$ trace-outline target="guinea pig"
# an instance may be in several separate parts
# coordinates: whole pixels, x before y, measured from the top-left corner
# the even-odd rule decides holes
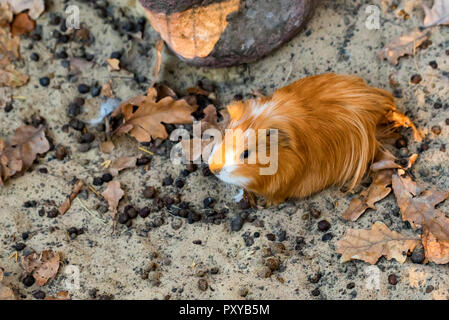
[[[264,197],[268,205],[277,204],[289,198],[303,198],[331,186],[344,186],[349,190],[353,189],[360,181],[374,160],[377,152],[382,146],[381,140],[399,126],[412,127],[416,129],[408,118],[396,110],[393,96],[388,91],[372,87],[356,76],[324,74],[298,80],[283,88],[276,90],[272,96],[243,101],[232,101],[227,108],[231,120],[226,132],[240,132],[241,139],[233,138],[230,144],[222,141],[215,145],[208,159],[209,169],[221,180],[239,186],[245,190]],[[276,153],[277,170],[271,174],[261,174],[261,169],[267,168],[268,164],[262,163],[256,158],[261,148],[271,157],[271,134],[277,132],[277,146],[272,153]],[[256,134],[256,139],[249,140],[249,131],[266,132],[265,136]],[[402,119],[400,124],[396,119]]]

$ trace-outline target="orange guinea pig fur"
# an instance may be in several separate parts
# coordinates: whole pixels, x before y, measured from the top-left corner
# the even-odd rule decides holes
[[[273,175],[260,175],[260,168],[265,166],[256,161],[251,164],[246,161],[235,161],[255,156],[258,146],[245,141],[244,153],[237,154],[236,150],[242,150],[236,144],[229,150],[225,149],[225,141],[216,144],[208,160],[210,169],[217,177],[226,182],[237,185],[250,192],[264,196],[268,204],[276,204],[284,201],[288,198],[303,198],[331,186],[347,186],[350,190],[358,184],[374,160],[377,152],[381,146],[381,139],[386,137],[398,126],[412,127],[417,135],[416,129],[408,118],[396,110],[394,99],[388,91],[371,87],[358,77],[345,75],[325,74],[309,77],[296,81],[286,87],[276,90],[271,97],[233,102],[227,107],[231,120],[228,129],[247,131],[247,129],[278,129],[278,169]]]

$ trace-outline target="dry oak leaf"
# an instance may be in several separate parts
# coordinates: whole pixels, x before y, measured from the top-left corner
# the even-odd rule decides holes
[[[399,58],[405,55],[414,55],[416,48],[420,46],[424,41],[428,39],[430,35],[430,31],[425,31],[421,32],[417,31],[413,31],[409,33],[402,35],[386,45],[383,49],[378,52],[378,57],[382,60],[387,59],[389,63],[393,65],[397,65]]]
[[[449,24],[449,0],[435,0],[432,9],[431,9],[424,4],[422,6],[425,12],[424,27],[429,27],[437,25],[445,25]]]
[[[20,48],[20,38],[12,36],[10,32],[7,28],[0,28],[0,59],[4,60],[1,67],[3,70],[3,65],[6,65],[6,62],[10,63],[11,60],[14,60],[20,57],[19,46]],[[6,58],[9,60],[5,60]]]
[[[10,6],[14,14],[18,14],[26,10],[29,10],[28,13],[30,17],[34,20],[35,20],[43,13],[45,9],[45,5],[44,0],[0,0],[0,4],[3,4],[8,3]]]
[[[60,257],[59,253],[55,253],[51,250],[44,250],[41,254],[33,253],[27,256],[22,256],[20,262],[21,266],[27,273],[31,273],[35,279],[37,285],[42,286],[46,284],[49,279],[55,278],[58,272],[60,264]]]
[[[432,233],[425,229],[422,236],[422,242],[425,249],[425,257],[427,262],[432,262],[438,264],[445,264],[449,263],[449,241],[439,241]]]
[[[120,69],[120,60],[119,60],[115,58],[109,58],[107,59],[108,67],[109,71],[119,71]]]
[[[370,186],[365,190],[360,193],[360,195],[352,200],[347,210],[343,213],[343,217],[347,220],[351,221],[355,221],[368,209],[376,209],[375,203],[383,199],[390,194],[391,190],[390,186],[392,183],[392,176],[394,172],[392,169],[403,168],[395,162],[396,159],[389,151],[385,150],[378,153],[379,160],[372,164],[370,169],[372,173],[373,180]],[[408,169],[413,165],[417,158],[416,153],[409,158],[408,165],[403,169]]]
[[[201,122],[201,132],[195,133],[193,139],[183,140],[178,144],[182,150],[184,155],[188,161],[194,161],[198,160],[203,155],[203,159],[207,159],[209,154],[212,150],[214,144],[212,137],[208,137],[207,135],[203,135],[207,129],[217,129],[222,132],[226,129],[230,121],[230,117],[227,110],[222,110],[220,113],[222,117],[222,121],[218,121],[218,117],[216,107],[213,105],[209,105],[202,111],[205,115]],[[199,137],[198,134],[202,134]]]
[[[0,139],[0,186],[2,182],[19,172],[26,170],[32,165],[37,155],[47,152],[51,146],[45,136],[45,132],[43,127],[36,128],[32,126],[23,126],[16,129],[15,134],[8,143]]]
[[[11,34],[14,36],[18,36],[26,34],[28,34],[33,31],[36,27],[36,23],[34,20],[30,19],[27,13],[20,13],[20,14],[16,16],[11,26]]]
[[[163,124],[188,124],[193,122],[193,117],[191,114],[196,110],[196,106],[189,105],[186,100],[181,99],[176,101],[170,97],[166,97],[155,103],[154,88],[148,88],[148,96],[143,95],[131,99],[123,103],[114,111],[113,116],[117,116],[121,112],[124,118],[123,124],[116,130],[116,133],[128,133],[134,137],[140,142],[149,142],[153,139],[165,139],[169,136]]]
[[[441,210],[435,208],[435,206],[447,199],[449,195],[449,192],[443,192],[435,190],[427,190],[421,193],[420,187],[408,176],[403,175],[400,169],[398,174],[394,174],[392,178],[392,185],[403,220],[409,222],[414,230],[422,226],[425,232],[429,231],[440,241],[449,241],[449,220]]]
[[[102,193],[102,195],[108,203],[109,205],[109,210],[115,215],[117,211],[117,207],[120,200],[124,195],[124,191],[120,188],[120,183],[116,181],[110,181],[107,186],[106,190]]]
[[[137,157],[133,156],[135,157],[121,157],[117,159],[112,162],[109,168],[109,172],[114,176],[117,176],[119,172],[125,169],[137,167],[136,166]]]
[[[28,82],[29,78],[30,77],[16,70],[14,66],[7,57],[0,60],[0,86],[6,86],[14,88],[22,86]]]
[[[3,278],[4,276],[3,271],[0,267],[0,301],[3,300],[15,300],[15,296],[13,290],[8,287],[2,284]]]
[[[393,258],[401,263],[405,262],[407,257],[406,253],[414,248],[419,241],[418,238],[403,235],[397,232],[390,230],[386,225],[378,221],[373,224],[371,230],[363,230],[351,229],[347,230],[343,238],[337,244],[337,252],[341,254],[343,262],[355,259],[364,261],[371,264],[375,264],[381,256],[385,256],[389,261]]]

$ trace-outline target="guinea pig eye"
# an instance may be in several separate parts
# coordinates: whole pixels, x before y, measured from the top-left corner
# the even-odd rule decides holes
[[[241,158],[246,159],[248,158],[249,154],[249,150],[245,150],[243,153],[242,151]]]

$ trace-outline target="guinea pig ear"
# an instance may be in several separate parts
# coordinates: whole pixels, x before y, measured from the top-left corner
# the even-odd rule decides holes
[[[227,107],[227,110],[232,120],[239,120],[241,117],[243,113],[244,109],[244,105],[242,102],[238,101],[233,101],[235,102],[231,102]]]

